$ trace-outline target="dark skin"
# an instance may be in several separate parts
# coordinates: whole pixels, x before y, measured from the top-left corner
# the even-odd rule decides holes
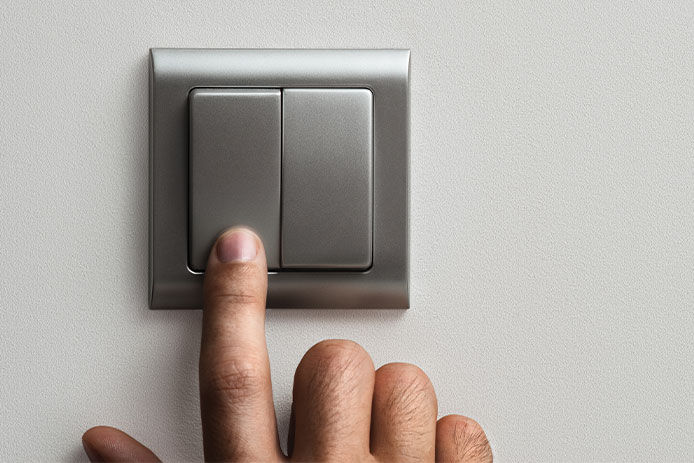
[[[402,363],[387,364],[376,370],[368,353],[356,343],[344,340],[325,340],[310,348],[299,364],[295,374],[288,456],[280,450],[271,386],[269,361],[264,331],[267,272],[265,254],[261,240],[251,230],[236,228],[223,233],[212,248],[205,275],[203,325],[199,368],[200,396],[205,460],[210,461],[419,461],[492,462],[492,452],[483,430],[474,420],[460,415],[450,415],[437,420],[437,400],[432,384],[423,371],[414,365]],[[83,437],[84,448],[91,461],[159,461],[154,453],[124,432],[111,427],[99,426],[87,431]]]

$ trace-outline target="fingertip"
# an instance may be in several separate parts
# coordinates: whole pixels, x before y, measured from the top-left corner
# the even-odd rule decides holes
[[[264,262],[264,248],[262,240],[259,236],[253,229],[242,226],[237,226],[225,230],[217,239],[210,253],[210,265],[217,262],[224,263],[239,263],[250,262],[262,259]]]
[[[107,426],[95,426],[86,431],[82,437],[82,441],[83,447],[87,456],[91,462],[141,461],[142,462],[158,462],[160,461],[153,452],[136,440],[121,430]]]
[[[82,436],[82,441],[83,447],[90,461],[105,461],[102,452],[103,447],[113,441],[114,438],[118,437],[119,430],[108,426],[96,426],[87,430]]]
[[[458,461],[488,463],[493,462],[493,453],[488,439],[483,429],[479,423],[468,417],[460,415],[448,415],[438,420],[436,435],[436,461]]]
[[[96,426],[86,431],[82,436],[82,445],[85,452],[88,458],[92,462],[103,461],[98,452],[98,446],[93,445],[93,442],[98,443],[98,435],[100,431],[101,426]]]

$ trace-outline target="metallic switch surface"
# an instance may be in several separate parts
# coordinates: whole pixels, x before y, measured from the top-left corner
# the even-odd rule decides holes
[[[222,206],[238,208],[245,195],[236,198],[238,191],[252,192],[255,207],[246,211],[278,224],[262,226],[268,255],[279,270],[268,273],[267,307],[271,308],[400,309],[409,307],[409,248],[410,54],[409,50],[299,49],[187,49],[157,48],[150,50],[149,73],[149,304],[151,309],[201,309],[203,304],[203,270],[208,249],[217,232],[235,222],[234,211],[203,233],[199,218],[206,220]],[[366,88],[372,93],[372,166],[368,167],[361,152],[346,166],[318,168],[322,158],[305,168],[318,174],[308,178],[296,173],[301,183],[286,185],[286,193],[305,191],[307,197],[287,201],[286,208],[295,207],[328,232],[306,227],[307,237],[287,235],[287,260],[294,254],[310,266],[322,262],[326,255],[312,256],[313,251],[338,246],[354,255],[325,259],[330,264],[369,265],[362,268],[334,267],[280,267],[280,216],[287,218],[287,231],[300,230],[303,225],[287,211],[278,211],[281,158],[264,157],[254,148],[253,158],[233,156],[217,163],[248,162],[239,171],[247,170],[247,177],[225,166],[209,167],[210,175],[191,172],[191,163],[201,159],[199,144],[218,143],[216,150],[228,149],[234,155],[257,128],[268,136],[256,138],[259,144],[281,145],[281,89],[325,89],[324,101],[328,101],[343,88],[367,98]],[[205,128],[201,121],[191,121],[191,112],[204,103],[203,89],[219,93],[231,92],[230,105],[242,104],[232,97],[242,88],[263,89],[273,103],[277,124],[266,119],[242,131],[233,123],[224,125],[225,131]],[[316,139],[307,145],[330,147],[324,154],[333,156],[345,151],[334,142],[348,137],[344,134],[361,130],[354,120],[367,120],[345,110],[342,104],[351,100],[344,94],[326,108],[320,105],[309,111],[286,106],[290,114],[303,113],[309,121],[302,128],[300,119],[293,122],[299,129],[296,135],[287,133],[287,140],[302,143],[298,133],[305,131]],[[237,111],[223,108],[204,110],[216,113],[210,123],[217,123],[219,114],[231,114],[243,119],[250,118],[249,108]],[[371,193],[373,206],[371,239],[353,238],[366,234],[368,202],[363,198]],[[349,177],[361,178],[366,168],[372,169],[372,189],[344,180]],[[308,244],[317,248],[304,256],[291,250],[291,243]],[[206,190],[220,187],[223,193],[235,197],[231,203]],[[318,126],[329,125],[329,130],[317,135],[310,127],[318,119]],[[287,181],[295,177],[291,160],[287,162]],[[303,201],[314,202],[314,216]],[[348,217],[339,227],[326,227]],[[287,98],[294,102],[294,91],[287,91]],[[206,139],[200,136],[201,130],[213,135]],[[200,198],[207,193],[216,204]],[[325,236],[345,233],[329,241]],[[348,196],[355,200],[337,205]],[[219,143],[219,136],[234,143]],[[368,105],[368,98],[354,99]],[[220,178],[228,179],[226,183],[214,183]],[[242,139],[228,132],[239,131]],[[323,205],[335,203],[332,211]],[[196,252],[190,239],[195,235]],[[267,171],[258,173],[265,162]],[[272,130],[260,127],[278,125]]]
[[[230,226],[247,225],[256,230],[264,241],[269,269],[277,269],[279,264],[280,226],[281,92],[275,89],[199,88],[189,93],[190,126],[189,181],[189,266],[196,271],[204,271],[211,247],[218,234]]]
[[[282,171],[282,231],[281,268],[294,269],[306,268],[357,270],[370,268],[372,261],[373,183],[373,99],[371,91],[366,89],[305,88],[301,89],[284,89],[283,94],[282,128],[283,138]]]

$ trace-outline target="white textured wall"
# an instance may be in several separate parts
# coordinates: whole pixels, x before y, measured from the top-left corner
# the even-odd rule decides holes
[[[197,460],[201,453],[196,377],[200,312],[152,312],[147,309],[147,59],[148,47],[407,47],[412,49],[411,311],[405,312],[271,311],[267,326],[281,430],[286,432],[293,369],[307,347],[325,337],[352,338],[366,346],[378,365],[393,360],[416,362],[428,372],[438,390],[440,411],[470,414],[484,425],[499,461],[613,460],[618,461],[694,461],[694,13],[691,2],[654,7],[605,2],[584,6],[574,4],[423,2],[310,1],[256,2],[74,2],[7,2],[0,11],[0,460],[82,460],[79,435],[88,427],[102,422],[125,428],[167,460]]]

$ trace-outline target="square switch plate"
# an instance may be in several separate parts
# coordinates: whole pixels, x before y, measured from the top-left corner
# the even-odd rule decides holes
[[[220,172],[201,155],[230,145],[237,133],[247,134],[241,121],[221,133],[215,126],[223,116],[232,122],[235,112],[248,120],[268,114],[282,102],[281,120],[270,118],[271,126],[280,125],[281,188],[268,189],[256,214],[261,227],[275,211],[279,193],[283,205],[279,233],[271,233],[274,268],[268,273],[268,308],[409,308],[409,50],[152,49],[150,53],[150,209],[149,284],[151,309],[202,309],[203,256],[212,235],[223,224],[214,222],[221,212],[232,215],[244,205],[216,198],[217,190],[197,186]],[[348,134],[358,134],[363,143],[350,146],[350,154],[357,157],[341,164],[306,163],[306,154],[317,150],[343,160],[339,146],[353,139]],[[315,197],[345,213],[333,215],[327,222],[299,216],[311,207]],[[268,172],[273,186],[279,170],[271,157],[264,158],[267,166],[252,173]],[[219,191],[230,198],[239,193],[244,185],[230,182]],[[350,107],[368,117],[331,114],[330,109]],[[277,149],[277,140],[255,136],[269,153]],[[335,233],[346,219],[355,233]],[[346,186],[359,193],[346,197],[339,194]],[[326,136],[317,137],[311,124],[320,125]],[[266,107],[248,103],[249,98],[262,98]],[[330,247],[333,254],[320,253],[320,246]],[[236,159],[243,166],[252,166],[245,159]],[[219,105],[222,97],[231,103]],[[300,182],[305,174],[309,184]],[[238,180],[256,186],[247,179]],[[311,195],[317,188],[321,195]]]

